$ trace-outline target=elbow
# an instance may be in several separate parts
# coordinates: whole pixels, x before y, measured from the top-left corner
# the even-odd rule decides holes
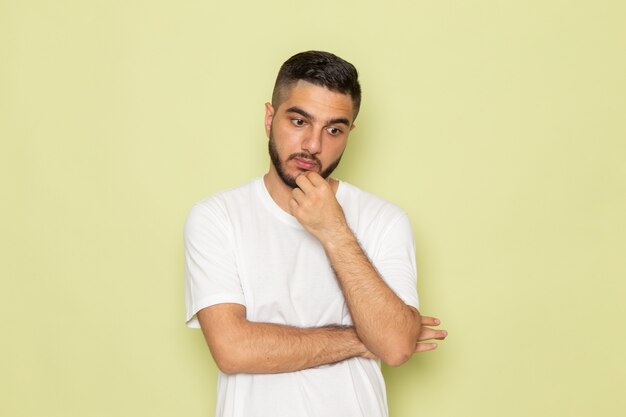
[[[387,346],[382,349],[378,356],[385,364],[391,367],[397,367],[407,362],[415,352],[417,338],[412,336],[408,337],[405,336],[396,338],[392,343],[388,343]]]
[[[385,362],[387,366],[392,367],[398,367],[402,365],[406,362],[407,362],[410,357],[411,356],[407,356],[405,357],[398,357],[396,360],[395,358]]]
[[[397,351],[387,355],[382,359],[384,363],[390,367],[397,367],[402,365],[408,361],[412,355],[413,351],[409,352],[408,350],[402,351]]]
[[[242,357],[238,354],[238,349],[225,345],[214,346],[210,349],[214,361],[218,369],[224,374],[234,374],[243,372],[242,361]]]
[[[234,361],[230,358],[218,357],[214,356],[214,360],[216,364],[218,369],[224,374],[235,374],[239,372],[236,365],[236,361]]]
[[[420,313],[415,309],[411,309],[412,315],[410,322],[411,324],[411,330],[408,332],[404,332],[400,335],[398,335],[394,342],[386,349],[386,354],[380,357],[384,363],[391,367],[397,367],[407,362],[415,352],[416,347],[422,327]]]

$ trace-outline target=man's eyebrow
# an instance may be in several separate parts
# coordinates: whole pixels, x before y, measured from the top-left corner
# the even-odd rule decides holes
[[[286,109],[286,113],[296,113],[308,119],[308,120],[315,121],[315,117],[299,107],[295,106]],[[331,124],[343,124],[348,127],[350,126],[350,122],[347,118],[343,118],[336,118],[328,120],[326,124],[330,125]]]
[[[343,124],[347,127],[351,126],[350,125],[350,121],[346,118],[336,118],[328,121],[327,124]]]
[[[294,106],[289,108],[285,111],[288,113],[296,113],[312,121],[316,120],[315,119],[314,117],[304,110],[296,106]]]

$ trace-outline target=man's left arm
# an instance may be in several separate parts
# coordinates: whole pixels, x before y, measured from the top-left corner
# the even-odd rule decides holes
[[[307,230],[321,242],[331,263],[343,292],[358,336],[370,351],[390,366],[398,366],[405,362],[417,351],[421,351],[419,341],[435,338],[443,339],[447,332],[423,327],[423,325],[439,324],[431,318],[424,323],[417,309],[404,303],[385,282],[371,263],[348,226],[341,208],[329,183],[316,173],[310,172],[305,175],[298,176],[296,181],[299,187],[294,189],[290,207],[291,212]]]

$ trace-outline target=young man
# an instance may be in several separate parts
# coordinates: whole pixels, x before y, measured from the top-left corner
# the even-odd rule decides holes
[[[187,325],[201,328],[219,369],[217,416],[255,417],[342,416],[387,416],[386,394],[379,359],[395,367],[407,361],[413,353],[434,349],[436,345],[424,341],[445,338],[447,332],[430,328],[439,324],[438,319],[419,315],[416,288],[415,248],[408,217],[400,208],[353,186],[329,177],[341,158],[359,110],[361,94],[355,67],[331,53],[311,51],[294,55],[281,66],[270,103],[265,104],[265,125],[271,161],[268,173],[244,185],[210,197],[191,208],[185,227]]]

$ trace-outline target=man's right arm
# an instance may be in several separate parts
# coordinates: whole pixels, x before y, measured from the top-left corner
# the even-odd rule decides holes
[[[374,358],[357,336],[353,327],[332,326],[313,328],[301,328],[278,324],[250,322],[245,318],[246,308],[239,304],[230,303],[214,305],[200,310],[197,314],[204,335],[210,350],[219,369],[225,374],[242,373],[272,373],[291,372],[327,364],[335,363],[356,356]]]

